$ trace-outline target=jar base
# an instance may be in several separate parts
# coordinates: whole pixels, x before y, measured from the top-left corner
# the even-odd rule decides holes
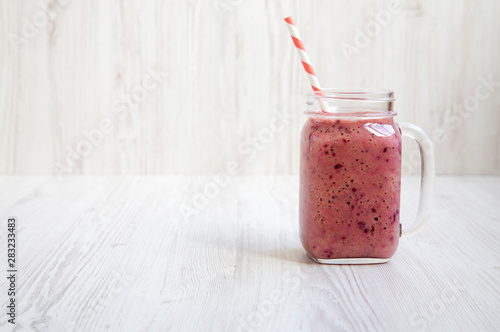
[[[391,258],[343,258],[327,259],[315,258],[308,254],[308,257],[312,259],[314,261],[321,264],[338,265],[352,265],[373,264],[380,264],[388,262]]]

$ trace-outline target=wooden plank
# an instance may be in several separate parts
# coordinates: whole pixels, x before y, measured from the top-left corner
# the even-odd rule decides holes
[[[466,0],[452,1],[401,0],[399,8],[378,31],[375,19],[389,9],[393,1],[240,1],[168,1],[150,2],[128,0],[116,2],[51,1],[51,19],[43,21],[45,2],[5,1],[0,2],[0,70],[0,174],[54,174],[65,164],[71,174],[203,174],[221,171],[229,160],[241,161],[241,174],[297,174],[299,137],[308,86],[281,18],[294,15],[323,87],[382,87],[396,90],[398,121],[420,124],[436,141],[437,172],[444,174],[500,174],[500,134],[497,129],[500,122],[500,94],[498,86],[486,88],[481,80],[500,81],[500,28],[496,13],[500,12],[500,2],[492,0],[477,4]],[[274,117],[284,113],[293,115],[279,132],[274,132],[272,139],[263,139]],[[15,49],[10,41],[14,35],[24,38],[26,27],[33,23],[34,17],[40,20],[34,33]],[[377,32],[365,42],[357,37],[367,26]],[[111,133],[96,133],[104,119],[114,125]],[[346,57],[342,51],[343,42],[357,48],[357,53]],[[409,147],[405,153],[408,172],[417,172],[418,166],[409,163],[411,155]],[[67,159],[80,146],[82,153],[67,165]],[[473,106],[470,112],[454,108],[465,103]],[[158,85],[151,78],[151,71],[159,76]],[[477,89],[486,97],[474,100]],[[93,132],[95,145],[86,133]]]
[[[185,220],[179,207],[212,180],[206,177],[151,176],[101,177],[67,177],[62,181],[46,177],[0,177],[0,218],[18,217],[18,328],[58,331],[130,331],[303,330],[371,330],[389,331],[412,330],[494,330],[500,321],[496,313],[500,308],[499,216],[500,177],[441,177],[437,178],[434,214],[427,228],[416,236],[402,239],[397,253],[388,264],[360,266],[328,266],[316,264],[306,257],[298,237],[298,179],[293,176],[270,177],[264,176],[235,177],[197,214]],[[403,180],[402,217],[405,223],[416,210],[419,179],[406,176]],[[11,330],[4,317],[0,322],[0,329]],[[6,279],[2,278],[0,287],[6,289]]]

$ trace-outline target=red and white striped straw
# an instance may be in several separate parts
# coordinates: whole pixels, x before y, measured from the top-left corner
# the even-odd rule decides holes
[[[299,56],[312,88],[316,95],[324,96],[321,89],[319,82],[312,66],[309,58],[299,34],[297,27],[296,27],[292,17],[291,16],[284,19],[287,24],[288,29]],[[327,113],[328,111],[328,107],[327,103],[323,100],[319,98],[319,101],[322,112]]]

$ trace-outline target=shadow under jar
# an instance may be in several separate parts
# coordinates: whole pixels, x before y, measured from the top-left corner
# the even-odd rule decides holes
[[[302,129],[300,149],[300,187],[299,196],[300,236],[302,244],[309,256],[317,262],[331,264],[362,264],[387,262],[396,251],[401,234],[400,217],[401,159],[402,144],[400,128],[419,143],[422,155],[423,179],[427,178],[421,189],[419,216],[407,233],[415,233],[421,228],[429,216],[433,169],[432,144],[426,134],[419,128],[413,125],[395,125],[393,106],[394,99],[392,90],[346,90],[324,89],[322,95],[308,94],[307,120]],[[328,105],[328,112],[322,112],[320,105]]]

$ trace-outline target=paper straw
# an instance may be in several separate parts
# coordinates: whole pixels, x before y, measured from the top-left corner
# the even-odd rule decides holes
[[[304,69],[306,73],[312,88],[316,95],[323,96],[322,90],[309,58],[299,34],[297,27],[296,27],[292,17],[291,16],[284,19],[287,24],[288,29],[301,61]],[[328,111],[328,105],[323,99],[318,99],[322,112],[327,113]]]

